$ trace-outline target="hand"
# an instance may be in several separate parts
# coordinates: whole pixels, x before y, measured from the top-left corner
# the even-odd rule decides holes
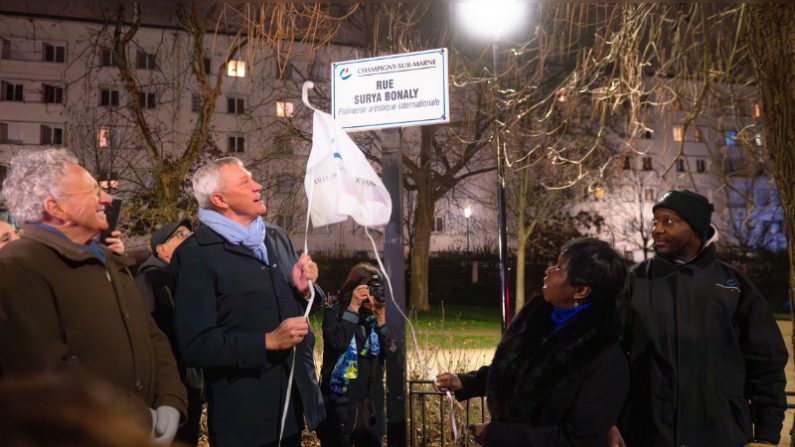
[[[469,429],[470,434],[474,440],[478,445],[485,445],[486,440],[486,436],[488,429],[488,423],[483,423],[479,424],[470,424]]]
[[[157,408],[155,415],[156,415],[154,423],[153,440],[156,443],[166,445],[170,445],[176,434],[179,425],[180,417],[179,411],[173,407],[164,405]]]
[[[456,374],[452,373],[443,373],[436,376],[433,387],[438,391],[442,392],[453,391],[457,391],[461,389],[463,385],[460,379]]]
[[[371,295],[370,295],[367,302],[369,308],[373,313],[375,315],[378,326],[381,326],[385,324],[385,302],[381,302],[377,300]],[[368,292],[369,294],[369,287]]]
[[[370,296],[369,291],[369,287],[365,284],[363,284],[358,286],[352,291],[352,295],[350,303],[348,307],[351,311],[358,313],[361,306],[364,302],[369,302]]]
[[[315,284],[318,277],[318,268],[316,263],[312,261],[311,257],[306,254],[302,254],[294,265],[291,272],[291,277],[293,284],[299,292],[306,293],[309,287],[308,280]]]
[[[301,342],[308,333],[309,327],[306,317],[301,316],[284,319],[281,323],[275,330],[266,334],[265,340],[266,350],[283,350],[291,348]]]
[[[125,247],[123,242],[121,238],[122,233],[118,230],[114,230],[111,234],[111,236],[106,238],[103,242],[111,250],[117,254],[122,255],[125,251]]]
[[[617,426],[613,425],[610,429],[607,435],[607,447],[626,447],[626,444]]]

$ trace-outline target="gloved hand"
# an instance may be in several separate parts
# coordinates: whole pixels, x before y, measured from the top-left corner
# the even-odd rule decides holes
[[[173,407],[164,405],[159,407],[155,410],[151,410],[153,414],[153,441],[158,444],[167,445],[171,444],[176,434],[179,425],[180,417],[179,411]]]

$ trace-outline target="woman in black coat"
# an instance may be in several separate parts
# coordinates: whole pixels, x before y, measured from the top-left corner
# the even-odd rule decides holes
[[[323,323],[323,357],[321,389],[325,401],[327,417],[316,430],[323,447],[380,447],[385,430],[383,370],[386,346],[389,340],[385,323],[385,305],[380,273],[372,264],[360,263],[352,268],[338,295],[338,301],[326,310]]]
[[[574,239],[563,246],[557,264],[545,269],[543,296],[534,298],[519,313],[500,342],[491,365],[469,373],[458,375],[447,372],[436,377],[436,388],[441,391],[454,391],[458,400],[487,395],[492,422],[470,426],[470,433],[481,446],[605,446],[607,433],[615,421],[625,399],[628,387],[628,369],[625,357],[618,343],[620,324],[616,309],[616,298],[623,284],[625,269],[618,254],[606,243],[592,238]]]

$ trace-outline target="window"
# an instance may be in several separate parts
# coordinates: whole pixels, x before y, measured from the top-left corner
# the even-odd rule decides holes
[[[5,101],[14,101],[23,102],[23,85],[2,81],[2,99]]]
[[[706,161],[703,159],[697,159],[696,162],[696,168],[697,172],[701,173],[705,172],[706,168]]]
[[[97,179],[98,185],[105,191],[109,193],[119,188],[119,178],[117,172],[104,172],[99,175]]]
[[[624,227],[623,231],[624,235],[628,235],[633,234],[639,231],[637,219],[635,218],[629,218],[631,219],[626,219],[624,222]]]
[[[227,75],[230,77],[238,77],[242,78],[246,76],[246,62],[241,60],[230,60],[227,64]]]
[[[97,130],[97,148],[112,148],[116,146],[116,135],[112,128],[103,127]]]
[[[656,196],[654,188],[645,188],[644,191],[644,200],[653,202],[656,201]]]
[[[757,133],[756,135],[755,133],[753,140],[753,144],[758,147],[761,147],[763,143],[762,133]]]
[[[701,129],[703,128],[695,127],[692,130],[693,134],[693,138],[692,141],[699,142],[703,142],[704,140],[704,134],[705,132]]]
[[[737,134],[735,130],[727,130],[724,134],[724,144],[727,146],[734,146],[738,145],[736,140]]]
[[[139,101],[142,108],[149,109],[154,109],[156,106],[156,97],[155,93],[151,92],[139,92],[138,97],[139,95]]]
[[[209,57],[204,57],[203,61],[204,71],[205,74],[211,74],[211,58]]]
[[[761,106],[758,102],[753,104],[753,116],[755,119],[759,119],[761,116]]]
[[[106,47],[102,47],[100,51],[100,66],[116,66],[116,56],[114,51],[110,48]]]
[[[139,49],[136,54],[136,68],[139,69],[154,70],[156,67],[156,54],[149,54]]]
[[[294,110],[294,106],[291,102],[281,101],[276,101],[276,113],[277,117],[292,117]]]
[[[679,157],[676,161],[676,168],[677,172],[685,172],[686,170],[686,163],[684,159]]]
[[[673,141],[678,142],[680,142],[684,140],[684,130],[683,126],[677,125],[673,127]]]
[[[22,144],[23,140],[23,133],[21,128],[19,124],[15,123],[0,123],[0,142],[9,143]]]
[[[276,154],[287,155],[293,154],[293,150],[292,143],[291,139],[287,136],[278,136],[274,138],[274,148]]]
[[[197,93],[193,93],[191,97],[191,108],[192,112],[200,112],[202,108],[203,103],[203,99],[201,95]]]
[[[63,63],[65,60],[65,46],[58,46],[47,43],[44,43],[43,60],[48,62],[52,62]]]
[[[630,156],[625,156],[623,162],[623,169],[626,170],[631,170],[632,168],[631,161],[632,161]]]
[[[228,136],[228,146],[227,151],[230,153],[241,153],[245,151],[245,138],[241,136]]]
[[[674,99],[671,105],[673,111],[678,111],[682,110],[682,108],[681,101],[678,99]]]
[[[647,171],[652,170],[652,158],[650,157],[644,157],[643,160],[643,170]]]
[[[114,89],[101,89],[100,100],[100,106],[111,107],[119,107],[119,91]]]
[[[43,84],[43,90],[42,101],[45,103],[52,103],[63,104],[63,88],[61,87]]]
[[[244,98],[227,97],[227,112],[234,114],[243,114],[245,111],[245,105],[244,107],[245,102]]]
[[[54,145],[58,146],[63,145],[63,129],[58,127],[52,127],[45,125],[40,125],[40,145]]]
[[[442,217],[435,217],[433,220],[432,232],[437,232],[437,233],[445,231],[444,230],[444,218]]]

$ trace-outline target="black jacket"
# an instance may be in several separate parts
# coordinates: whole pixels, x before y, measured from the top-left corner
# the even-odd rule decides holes
[[[526,305],[512,323],[497,349],[491,365],[461,376],[463,387],[455,396],[460,400],[486,394],[492,419],[487,432],[486,446],[550,446],[593,446],[604,447],[608,430],[615,422],[625,398],[628,385],[628,371],[626,361],[618,343],[620,326],[612,304],[595,304],[579,313],[553,333],[554,325],[550,317],[552,306],[539,296]]]
[[[174,285],[174,279],[170,271],[170,265],[164,262],[152,254],[138,269],[135,279],[136,284],[141,292],[145,305],[159,327],[166,335],[173,346],[177,347],[174,329],[174,299],[173,295]]]
[[[754,438],[775,443],[779,440],[786,405],[784,369],[788,355],[780,332],[768,309],[767,302],[741,272],[715,258],[713,246],[707,246],[696,259],[686,264],[672,262],[658,255],[632,268],[627,278],[628,309],[630,321],[625,341],[629,354],[631,373],[631,388],[628,402],[622,414],[620,428],[629,446],[671,447],[676,446],[742,446]]]
[[[211,444],[215,446],[255,446],[277,441],[293,350],[265,351],[265,334],[275,329],[286,318],[303,315],[306,303],[302,296],[291,286],[288,275],[297,257],[287,236],[280,228],[267,224],[266,245],[271,266],[265,265],[247,248],[229,243],[207,226],[200,226],[195,233],[178,247],[172,260],[172,268],[176,278],[176,330],[182,356],[188,365],[204,368]],[[313,359],[314,335],[310,332],[297,347],[291,408],[303,411],[310,429],[314,428],[325,415]],[[304,425],[299,416],[288,417],[284,431],[285,438],[300,432]]]

